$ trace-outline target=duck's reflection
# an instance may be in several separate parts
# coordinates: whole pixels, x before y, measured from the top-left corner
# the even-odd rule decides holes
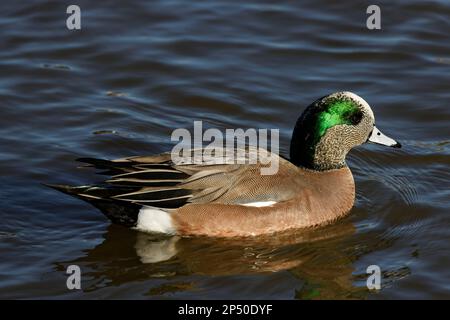
[[[90,285],[84,289],[88,291],[102,287],[158,278],[172,279],[176,276],[189,276],[194,275],[223,276],[275,272],[287,270],[305,283],[295,294],[299,298],[314,298],[317,294],[321,297],[342,297],[343,293],[355,292],[352,274],[353,270],[351,257],[345,249],[348,244],[348,240],[355,231],[354,225],[347,220],[324,228],[283,233],[274,235],[240,239],[183,238],[179,237],[162,238],[112,225],[109,226],[103,242],[87,252],[85,256],[69,263],[81,265],[83,270],[88,270],[86,276],[91,279]]]
[[[151,263],[155,263],[169,260],[177,254],[177,248],[176,244],[181,238],[176,236],[165,239],[156,239],[155,238],[143,233],[138,233],[137,236],[136,245],[135,243],[136,254],[140,257],[140,261],[145,264]]]

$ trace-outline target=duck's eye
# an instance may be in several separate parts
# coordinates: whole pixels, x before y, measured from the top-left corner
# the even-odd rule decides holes
[[[377,132],[377,135],[380,136],[382,134],[379,132]]]
[[[363,116],[362,112],[360,110],[356,110],[356,111],[351,112],[348,118],[351,124],[353,125],[357,125],[361,120]]]

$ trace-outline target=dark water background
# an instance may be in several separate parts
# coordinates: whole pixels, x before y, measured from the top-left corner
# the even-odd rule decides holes
[[[68,31],[65,26],[66,7],[74,1],[1,1],[0,11],[0,298],[274,298],[278,299],[369,298],[450,298],[450,218],[449,214],[450,124],[450,1],[378,1],[382,11],[382,31],[370,31],[365,27],[367,2],[276,1],[91,1],[77,1],[82,11],[82,31]],[[172,239],[157,241],[150,236],[110,224],[102,214],[87,204],[41,186],[40,182],[61,182],[83,184],[100,180],[92,171],[77,169],[74,159],[81,156],[111,158],[163,152],[171,149],[170,134],[176,128],[192,128],[193,120],[202,120],[217,128],[280,128],[281,153],[287,155],[292,127],[305,106],[317,98],[338,90],[351,90],[365,98],[375,111],[378,128],[405,145],[399,150],[366,145],[352,152],[348,161],[357,182],[357,201],[350,215],[337,224],[316,230],[248,240]],[[365,289],[366,267],[377,263],[383,272],[382,289],[375,293]],[[72,263],[81,266],[83,291],[67,291],[65,268]]]

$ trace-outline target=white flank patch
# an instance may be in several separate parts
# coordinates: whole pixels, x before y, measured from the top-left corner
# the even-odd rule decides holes
[[[276,203],[275,201],[264,201],[260,202],[255,202],[244,204],[243,204],[244,206],[255,207],[263,207],[270,206]]]
[[[138,230],[146,232],[154,233],[175,234],[175,229],[173,225],[171,216],[168,212],[158,209],[150,207],[144,207],[139,211],[138,218],[136,228]]]

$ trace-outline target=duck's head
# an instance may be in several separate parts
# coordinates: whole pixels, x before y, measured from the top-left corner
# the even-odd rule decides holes
[[[337,92],[318,99],[309,106],[305,110],[298,120],[294,129],[291,142],[290,153],[291,161],[296,165],[315,170],[327,170],[341,168],[346,166],[345,161],[346,155],[352,148],[367,142],[398,148],[402,147],[398,142],[381,133],[375,125],[374,115],[368,103],[362,98],[351,92]]]

